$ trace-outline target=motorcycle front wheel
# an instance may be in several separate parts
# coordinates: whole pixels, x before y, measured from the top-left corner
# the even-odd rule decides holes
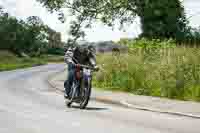
[[[90,100],[91,90],[91,83],[89,79],[88,81],[84,81],[87,83],[84,83],[84,85],[82,89],[81,90],[82,96],[82,100],[80,104],[80,109],[85,109],[88,104],[89,100]]]

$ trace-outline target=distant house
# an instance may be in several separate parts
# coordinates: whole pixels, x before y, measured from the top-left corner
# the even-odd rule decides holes
[[[63,48],[64,46],[64,44],[61,40],[61,33],[60,32],[56,32],[56,31],[48,27],[47,32],[48,47],[51,48]]]
[[[104,41],[102,42],[94,43],[95,49],[96,47],[96,52],[98,53],[113,52],[127,53],[128,49],[126,46],[123,46],[115,43],[111,41]]]

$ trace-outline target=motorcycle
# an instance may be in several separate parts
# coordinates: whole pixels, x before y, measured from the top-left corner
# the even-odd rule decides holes
[[[92,84],[92,72],[97,71],[99,70],[92,67],[85,65],[78,65],[80,66],[76,66],[75,71],[75,79],[72,84],[68,98],[65,100],[65,104],[69,107],[71,107],[72,103],[76,103],[79,104],[80,108],[81,109],[85,109],[88,104],[89,100],[90,100]]]

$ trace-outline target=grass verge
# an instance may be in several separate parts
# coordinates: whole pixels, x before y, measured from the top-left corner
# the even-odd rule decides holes
[[[0,51],[0,71],[14,70],[15,69],[31,67],[40,65],[44,65],[50,62],[50,63],[52,62],[54,63],[63,62],[63,58],[62,56],[50,55],[44,55],[40,57],[28,58],[21,58],[17,57],[13,54],[7,51]]]
[[[200,50],[196,48],[189,48],[181,47],[167,48],[163,49],[154,47],[156,48],[133,48],[129,49],[129,53],[118,56],[113,56],[110,54],[97,55],[97,60],[98,64],[104,64],[103,70],[98,72],[94,77],[93,85],[98,88],[102,88],[114,91],[122,91],[140,95],[164,97],[172,99],[187,100],[200,101]]]

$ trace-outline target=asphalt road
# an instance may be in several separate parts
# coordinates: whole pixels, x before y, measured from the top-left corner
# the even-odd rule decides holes
[[[134,110],[106,104],[100,103],[93,101],[90,102],[88,108],[85,110],[81,110],[77,108],[68,108],[65,106],[63,96],[60,94],[55,92],[54,88],[50,87],[47,82],[47,77],[56,72],[61,71],[65,66],[61,64],[57,65],[49,65],[19,70],[0,73],[0,133],[61,133],[65,132],[80,133],[147,133],[200,133],[200,119],[195,119],[186,117],[182,117],[138,110]]]

